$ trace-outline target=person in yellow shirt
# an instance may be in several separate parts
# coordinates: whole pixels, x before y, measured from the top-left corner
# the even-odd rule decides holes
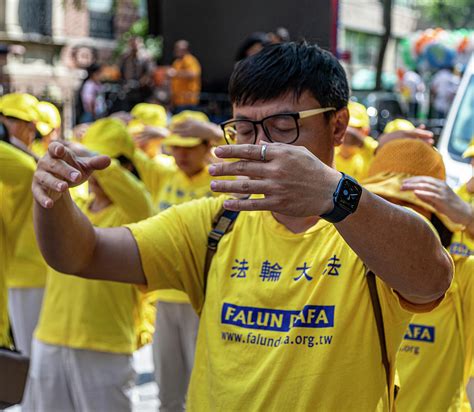
[[[32,145],[32,150],[37,156],[42,157],[46,152],[48,146],[51,141],[56,140],[60,137],[61,117],[58,108],[52,103],[44,101],[40,101],[37,105],[36,108],[38,112],[38,120],[36,124],[36,127],[42,139],[35,139]]]
[[[185,110],[191,110],[199,103],[201,87],[201,67],[199,62],[196,57],[191,54],[189,48],[189,42],[185,40],[178,40],[174,46],[174,53],[175,59],[171,67],[167,73],[171,80],[171,101],[175,113]]]
[[[404,182],[403,189],[413,191],[417,197],[428,203],[438,211],[443,213],[462,226],[459,230],[454,231],[449,248],[451,254],[455,260],[460,259],[474,255],[474,178],[471,179],[454,192],[444,181],[427,177],[416,178],[408,179]],[[474,407],[474,361],[471,371],[471,378],[468,385],[468,391],[472,406]],[[463,154],[464,158],[471,159],[471,164],[474,171],[474,138],[469,146]]]
[[[5,95],[2,99],[2,120],[8,131],[11,144],[1,142],[0,149],[0,181],[3,187],[2,196],[2,219],[4,223],[9,262],[5,270],[6,281],[9,289],[9,313],[14,337],[18,349],[26,355],[30,355],[32,335],[37,323],[43,297],[47,266],[38,248],[34,234],[32,209],[33,205],[33,199],[31,191],[31,185],[36,164],[33,154],[29,151],[36,132],[36,122],[38,118],[38,113],[36,109],[38,102],[34,96],[20,93]]]
[[[235,65],[229,88],[235,117],[222,125],[227,141],[239,143],[216,148],[215,156],[236,161],[212,164],[208,172],[214,176],[243,176],[235,180],[212,180],[212,191],[256,195],[248,199],[204,198],[170,208],[145,221],[122,228],[95,228],[71,202],[67,193],[54,190],[57,183],[71,184],[68,175],[74,171],[81,173],[80,183],[95,169],[107,166],[106,159],[76,157],[67,147],[56,141],[35,174],[49,176],[46,183],[37,178],[33,186],[37,235],[48,264],[79,276],[140,284],[151,290],[174,288],[186,292],[200,319],[195,362],[188,393],[187,408],[191,411],[228,410],[388,410],[393,406],[395,357],[413,313],[431,310],[441,303],[454,275],[451,259],[423,217],[390,204],[332,168],[334,146],[342,140],[349,118],[347,107],[349,89],[343,68],[334,56],[315,45],[304,43],[284,43],[270,46]],[[369,276],[379,298],[381,319],[387,327],[380,335],[366,275],[368,266],[377,276]],[[206,251],[215,251],[209,270],[205,270]],[[214,220],[224,205],[226,211],[210,234]],[[51,168],[56,162],[62,165],[53,179]],[[383,346],[387,356],[386,369],[382,361]],[[225,226],[234,222],[233,230],[228,234]],[[379,341],[385,335],[385,346]]]
[[[153,158],[160,152],[161,140],[170,133],[166,127],[168,123],[168,115],[165,108],[161,105],[146,103],[140,103],[134,106],[130,114],[132,118],[128,123],[128,129],[134,139],[137,146],[147,154],[151,158]]]
[[[143,153],[137,150],[135,155],[137,168],[152,196],[159,213],[172,206],[203,197],[214,196],[209,186],[213,176],[209,175],[207,162],[211,147],[211,142],[185,134],[186,138],[173,131],[183,128],[182,123],[193,121],[208,124],[209,120],[204,113],[192,111],[184,111],[172,117],[170,125],[172,133],[162,141],[163,146],[170,152],[174,163],[158,160],[144,159]],[[150,299],[157,302],[157,310],[155,334],[153,342],[153,354],[155,366],[155,376],[159,389],[160,409],[164,411],[171,410],[184,410],[187,389],[192,370],[199,319],[191,305],[188,296],[182,291],[169,289],[153,293]]]
[[[348,103],[348,108],[350,116],[347,130],[346,130],[342,144],[335,149],[335,168],[340,171],[353,177],[357,180],[361,180],[366,177],[369,166],[377,147],[377,141],[369,136],[370,130],[370,120],[365,106],[359,103],[352,101]]]
[[[120,411],[131,410],[129,391],[133,385],[135,376],[132,364],[132,354],[137,348],[137,340],[143,319],[143,303],[142,294],[135,285],[82,279],[77,277],[65,276],[54,270],[49,270],[43,306],[34,339],[28,387],[24,405],[26,410],[45,411],[59,410],[64,411]],[[96,171],[89,179],[89,195],[86,199],[76,198],[77,207],[98,227],[113,227],[145,219],[152,214],[151,199],[143,184],[128,170],[133,170],[133,141],[122,122],[116,119],[102,119],[92,124],[85,134],[82,141],[86,149],[75,146],[75,151],[88,158],[95,153],[105,154],[114,160],[106,170]]]
[[[401,412],[418,411],[461,411],[464,401],[466,385],[468,381],[472,354],[472,325],[474,321],[474,258],[464,259],[455,262],[455,279],[441,304],[430,313],[415,314],[406,331],[398,355],[396,365],[400,380],[400,388],[396,400],[396,409]],[[387,144],[378,150],[369,170],[369,176],[363,183],[365,188],[396,204],[410,208],[429,219],[438,232],[445,246],[449,246],[451,233],[460,227],[445,215],[417,196],[414,192],[403,187],[405,179],[421,176],[445,181],[446,173],[441,154],[429,145],[421,141],[410,139],[400,139]]]

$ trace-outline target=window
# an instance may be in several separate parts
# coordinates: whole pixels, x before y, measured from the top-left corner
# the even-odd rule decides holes
[[[18,11],[19,23],[24,33],[34,33],[47,36],[52,35],[52,0],[19,0],[18,7]]]
[[[114,39],[114,29],[113,0],[88,0],[87,4],[89,12],[89,35],[92,37],[110,39]]]
[[[469,162],[469,159],[462,159],[462,154],[466,149],[474,135],[474,75],[472,75],[466,89],[457,113],[453,126],[449,142],[448,149],[453,158],[460,161]]]
[[[355,31],[349,30],[345,30],[345,49],[351,51],[351,64],[356,65],[372,67],[376,65],[380,40],[380,36]]]

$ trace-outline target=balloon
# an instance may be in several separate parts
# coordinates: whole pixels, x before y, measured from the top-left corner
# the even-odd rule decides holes
[[[454,64],[456,53],[454,50],[441,43],[433,43],[426,46],[423,57],[429,64],[433,69],[440,69],[454,66]]]

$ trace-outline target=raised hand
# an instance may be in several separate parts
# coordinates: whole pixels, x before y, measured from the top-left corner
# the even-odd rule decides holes
[[[379,149],[384,145],[393,140],[400,139],[406,139],[408,138],[413,139],[417,139],[421,140],[430,145],[434,145],[434,135],[432,131],[426,130],[424,125],[419,126],[419,127],[412,130],[399,130],[381,135],[378,140],[379,144],[378,149]]]
[[[471,225],[474,218],[472,209],[469,204],[465,202],[443,181],[435,178],[424,176],[418,176],[404,180],[402,186],[402,190],[411,190],[418,198],[434,207],[439,212],[449,217],[454,222],[467,226]]]
[[[101,170],[106,168],[110,163],[110,159],[106,156],[79,156],[70,148],[60,142],[52,142],[49,146],[46,155],[38,161],[37,169],[33,177],[32,190],[34,198],[43,208],[52,208],[55,202],[59,200],[64,193],[71,187],[78,186],[87,180],[94,170]]]
[[[194,119],[187,119],[178,123],[177,123],[172,126],[171,131],[183,137],[195,137],[200,138],[204,140],[211,141],[215,141],[223,138],[223,133],[219,126],[209,122],[206,122]]]
[[[224,207],[231,210],[268,210],[285,215],[297,217],[318,216],[333,209],[333,194],[341,177],[340,173],[324,164],[320,160],[304,147],[277,143],[266,143],[259,145],[251,145],[247,144],[223,146],[218,147],[214,152],[217,157],[225,159],[240,159],[239,161],[218,163],[210,166],[209,171],[212,176],[241,176],[245,179],[229,180],[219,180],[211,182],[211,189],[216,192],[250,194],[263,194],[265,198],[257,198],[242,200],[225,200]]]

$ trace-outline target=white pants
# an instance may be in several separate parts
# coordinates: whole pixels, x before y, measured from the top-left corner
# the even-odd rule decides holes
[[[467,385],[467,392],[469,400],[470,400],[471,407],[474,411],[474,378],[471,377]]]
[[[82,350],[47,344],[34,339],[32,347],[32,354],[28,382],[22,407],[22,411],[47,412],[67,412],[72,411],[89,412],[112,412],[131,411],[131,401],[130,397],[135,378],[135,372],[132,365],[132,355],[125,355],[87,350]]]
[[[199,322],[199,318],[190,304],[162,302],[159,301],[157,306],[156,329],[153,344],[153,355],[155,367],[155,378],[159,389],[160,411],[165,412],[172,412],[183,411],[185,407],[186,394],[194,361],[194,356]]]
[[[31,355],[31,345],[33,333],[38,321],[44,293],[44,288],[10,288],[8,292],[8,301],[9,313],[13,334],[17,349],[27,356]]]

